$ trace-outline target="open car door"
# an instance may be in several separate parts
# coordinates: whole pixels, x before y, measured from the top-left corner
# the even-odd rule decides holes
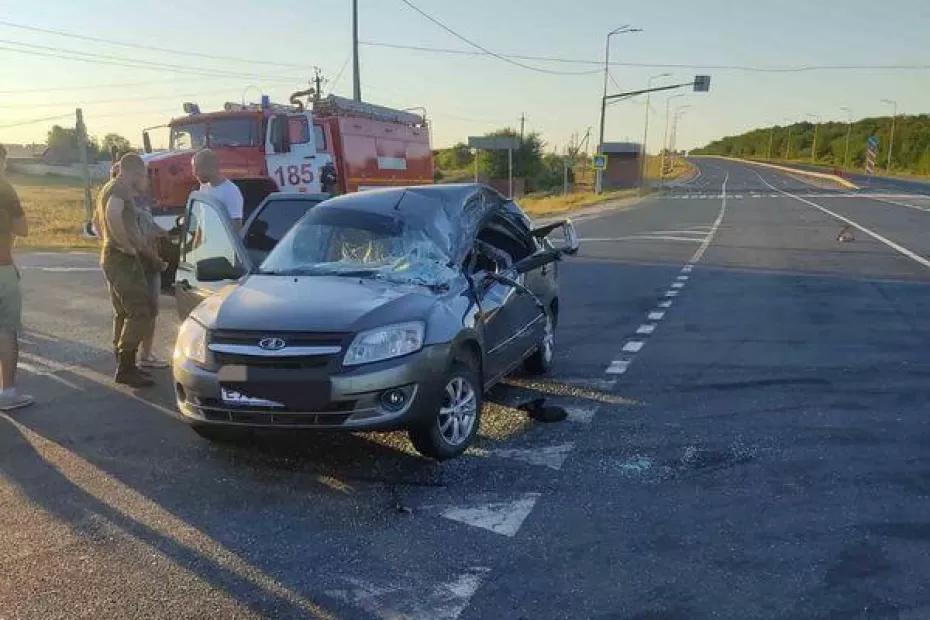
[[[180,247],[180,259],[176,277],[175,294],[178,313],[184,319],[199,303],[225,286],[235,283],[254,269],[251,260],[242,243],[233,223],[221,203],[206,193],[195,191],[190,194],[187,205]]]

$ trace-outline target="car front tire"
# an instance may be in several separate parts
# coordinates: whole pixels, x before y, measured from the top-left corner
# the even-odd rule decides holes
[[[425,423],[408,431],[410,439],[417,451],[427,457],[442,461],[460,456],[472,443],[477,435],[480,424],[482,401],[482,381],[475,362],[456,361],[453,365],[447,377],[444,385],[439,408],[433,416]]]

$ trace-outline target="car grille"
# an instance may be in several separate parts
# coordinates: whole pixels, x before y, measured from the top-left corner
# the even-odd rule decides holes
[[[246,355],[214,352],[214,358],[218,365],[242,365],[254,367],[286,369],[308,369],[325,367],[334,356],[330,355],[318,356],[274,357],[262,357]]]
[[[293,332],[272,332],[250,331],[216,330],[211,333],[210,340],[211,344],[228,344],[252,346],[257,346],[259,341],[265,338],[274,337],[283,339],[289,347],[327,346],[342,347],[349,334],[345,333]]]
[[[207,399],[195,399],[194,405],[199,408],[204,418],[209,421],[262,426],[300,426],[304,427],[323,426],[338,426],[343,424],[349,416],[355,413],[356,401],[342,401],[328,404],[322,412],[298,412],[286,409],[263,407],[251,407],[238,409],[213,398]]]

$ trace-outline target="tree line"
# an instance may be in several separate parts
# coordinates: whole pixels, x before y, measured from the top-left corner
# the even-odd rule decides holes
[[[849,126],[844,122],[832,122],[820,123],[802,122],[791,125],[760,128],[738,135],[725,137],[691,152],[695,154],[719,155],[745,158],[806,161],[837,167],[847,166],[851,169],[864,169],[868,139],[873,136],[880,140],[876,165],[881,170],[887,165],[892,123],[891,117],[873,117],[855,121]],[[899,116],[895,119],[894,139],[892,149],[892,171],[930,175],[930,114],[911,116]],[[815,128],[817,135],[816,152],[813,153]],[[847,131],[849,135],[849,144],[847,157]]]

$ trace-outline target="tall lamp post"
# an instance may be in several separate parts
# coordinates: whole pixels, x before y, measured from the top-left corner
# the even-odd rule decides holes
[[[675,111],[670,139],[669,149],[673,156],[677,161],[677,136],[678,122],[681,117],[684,116],[687,110],[694,106],[687,104],[686,105],[680,106]],[[671,166],[674,167],[674,162]]]
[[[650,110],[650,101],[651,93],[647,93],[645,104],[644,134],[641,152],[641,186],[645,186],[646,168],[646,160],[648,152],[647,147]],[[647,88],[651,88],[653,80],[666,77],[670,77],[672,73],[662,73],[649,77]]]
[[[600,121],[598,149],[601,149],[604,142],[606,108],[607,100],[607,91],[609,75],[610,49],[610,40],[613,35],[637,32],[641,32],[641,29],[633,28],[628,25],[624,25],[609,32],[606,37],[603,88],[603,92],[600,110]],[[596,173],[595,189],[596,193],[601,193],[602,189],[602,170],[598,169]]]
[[[842,106],[839,108],[847,113],[847,130],[845,143],[844,160],[843,166],[844,170],[848,169],[850,139],[851,135],[852,111],[848,106]]]
[[[664,181],[665,171],[666,155],[668,151],[670,112],[671,101],[678,98],[685,96],[684,92],[667,98],[666,103],[665,128],[663,142],[663,147],[660,162],[660,182]]]
[[[891,125],[887,165],[887,171],[890,172],[892,165],[892,157],[894,140],[897,111],[897,103],[895,100],[885,99],[881,99],[882,102],[893,106],[893,113]]]

